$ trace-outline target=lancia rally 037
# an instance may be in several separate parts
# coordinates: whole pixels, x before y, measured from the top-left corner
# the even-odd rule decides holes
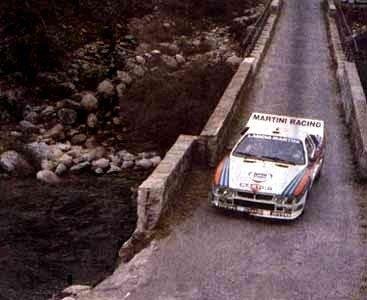
[[[244,129],[239,140],[229,155],[222,160],[215,171],[212,190],[209,195],[211,204],[216,207],[243,212],[255,216],[267,218],[291,220],[298,218],[304,210],[308,194],[313,184],[320,174],[324,160],[325,144],[324,122],[320,120],[297,118],[286,116],[258,113],[252,113],[249,120]]]

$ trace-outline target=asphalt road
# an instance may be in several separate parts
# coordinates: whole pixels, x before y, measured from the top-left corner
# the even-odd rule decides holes
[[[242,299],[291,299],[296,300],[315,299],[367,299],[360,294],[366,254],[364,247],[361,208],[367,189],[355,181],[356,174],[348,138],[348,134],[336,105],[338,95],[330,58],[325,23],[319,0],[287,0],[271,47],[255,82],[252,93],[245,102],[242,115],[244,120],[254,111],[278,113],[322,119],[326,121],[327,135],[327,151],[322,177],[310,193],[305,214],[297,221],[288,223],[272,222],[218,212],[206,205],[212,170],[196,170],[190,179],[185,192],[178,201],[191,202],[194,197],[199,205],[192,215],[175,227],[169,236],[157,242],[144,265],[145,258],[129,270],[129,275],[117,275],[96,290],[101,299],[157,299],[161,300],[186,299]],[[234,128],[233,141],[237,138],[238,128]]]

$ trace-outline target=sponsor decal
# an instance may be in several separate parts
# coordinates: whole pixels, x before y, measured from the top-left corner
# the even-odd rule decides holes
[[[250,183],[239,183],[240,187],[245,189],[252,190],[253,187],[259,191],[267,192],[272,191],[272,187],[271,186],[267,186],[260,184],[254,183],[256,184]]]
[[[281,124],[287,124],[304,127],[312,127],[319,128],[323,127],[321,122],[316,120],[302,119],[284,117],[261,114],[253,114],[253,118],[254,120],[267,122]]]
[[[250,172],[248,174],[251,180],[257,183],[261,183],[267,181],[270,177],[270,179],[272,178],[272,174],[268,173]]]

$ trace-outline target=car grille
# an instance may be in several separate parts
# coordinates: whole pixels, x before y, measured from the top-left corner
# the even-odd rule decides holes
[[[238,197],[249,199],[259,200],[270,201],[273,199],[273,195],[261,194],[254,194],[250,192],[240,192],[238,191],[237,193]]]
[[[234,199],[234,203],[237,207],[238,206],[249,208],[252,208],[268,210],[275,210],[275,205],[270,203],[265,203],[246,201],[247,200]]]

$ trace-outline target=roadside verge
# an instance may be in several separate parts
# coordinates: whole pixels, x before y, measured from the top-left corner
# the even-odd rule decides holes
[[[337,12],[337,8],[332,0],[326,0],[325,4],[327,12],[327,21],[331,51],[336,69],[336,75],[341,97],[340,96],[341,102],[339,104],[343,112],[344,118],[346,123],[349,128],[353,151],[357,164],[359,173],[365,180],[367,177],[367,106],[366,98],[357,69],[356,64],[347,60],[343,51],[341,39],[339,33],[338,22],[336,22]]]

